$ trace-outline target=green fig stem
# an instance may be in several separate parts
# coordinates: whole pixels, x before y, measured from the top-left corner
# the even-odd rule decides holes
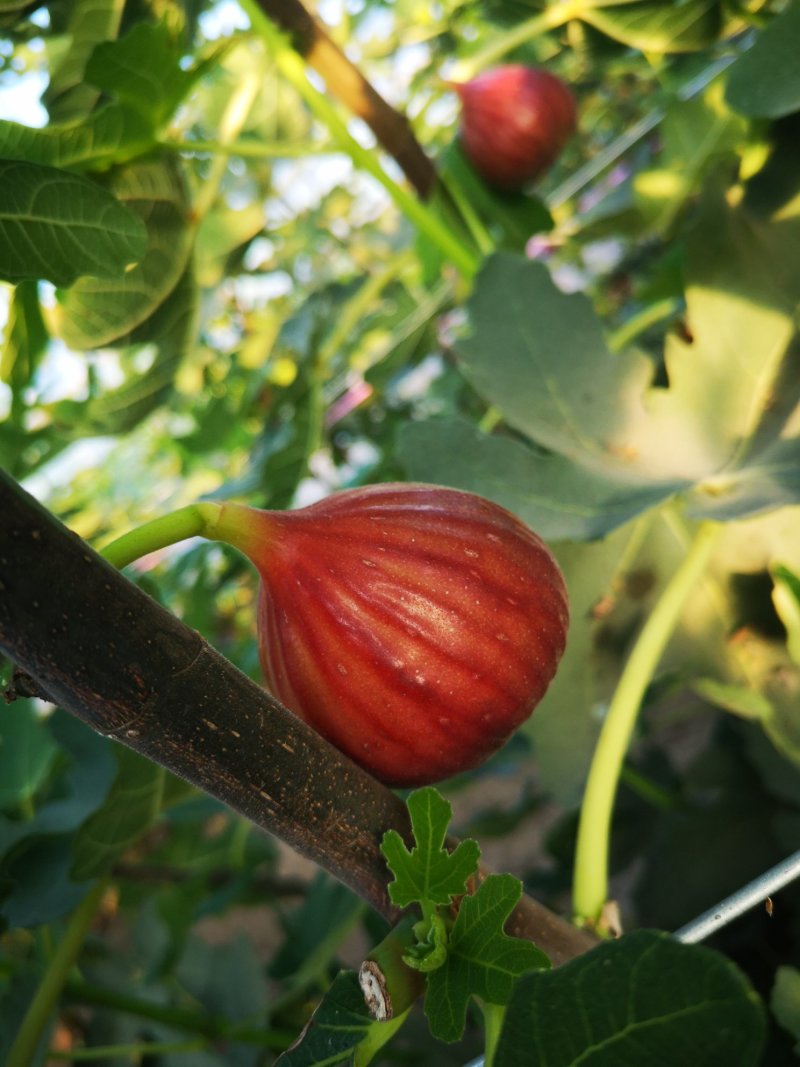
[[[706,521],[699,527],[683,561],[665,588],[639,635],[623,670],[610,705],[593,755],[581,808],[575,858],[573,885],[573,908],[576,921],[595,926],[607,901],[609,846],[614,803],[626,753],[629,747],[642,699],[680,617],[685,602],[703,574],[722,530],[720,525]]]
[[[252,560],[262,554],[269,539],[269,530],[263,519],[271,513],[245,505],[227,502],[223,504],[205,502],[186,506],[173,512],[149,521],[117,538],[101,550],[101,555],[116,568],[120,569],[151,553],[192,537],[199,536],[208,540],[224,542],[237,549]]]
[[[100,554],[118,570],[148,554],[194,536],[209,536],[216,526],[224,505],[209,503],[197,503],[150,521],[117,538],[105,547]]]

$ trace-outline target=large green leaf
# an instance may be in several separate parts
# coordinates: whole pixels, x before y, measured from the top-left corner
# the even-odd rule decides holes
[[[3,709],[0,719],[0,809],[21,812],[25,811],[46,778],[58,750],[41,719],[35,712],[32,702],[24,700]]]
[[[95,46],[117,34],[125,5],[123,0],[83,0],[72,5],[68,27],[69,46],[52,72],[49,85],[43,97],[52,122],[62,122],[87,114],[95,104],[99,96],[98,90],[86,82],[84,76],[86,64]]]
[[[611,354],[605,343],[599,321],[586,297],[558,292],[543,265],[506,254],[492,256],[481,271],[469,305],[470,334],[455,347],[465,374],[512,426],[548,449],[622,487],[613,500],[640,495],[642,484],[666,497],[680,484],[700,483],[699,495],[718,500],[730,490],[731,478],[748,479],[747,467],[766,452],[782,451],[800,391],[800,371],[791,353],[796,336],[795,310],[800,300],[800,195],[773,203],[767,183],[754,183],[743,198],[725,197],[711,181],[687,241],[685,272],[688,336],[668,335],[665,357],[668,387],[651,388],[652,363],[636,353]],[[781,453],[769,492],[785,504],[797,498]]]
[[[484,495],[517,514],[548,541],[592,539],[603,535],[685,487],[689,482],[649,482],[619,469],[610,475],[588,469],[562,456],[537,450],[514,438],[485,435],[467,421],[445,419],[406,424],[399,432],[397,454],[410,479],[448,485]]]
[[[722,6],[718,0],[673,0],[669,3],[662,0],[608,0],[601,4],[589,1],[576,16],[616,40],[645,52],[662,53],[694,51],[705,48],[716,40],[722,28]]]
[[[498,409],[512,426],[547,448],[596,470],[624,469],[630,449],[631,428],[644,420],[643,394],[653,375],[652,363],[638,353],[612,354],[606,344],[601,323],[585,295],[567,295],[557,290],[545,265],[503,252],[490,257],[482,269],[469,302],[470,335],[455,345],[460,364],[478,391]]]
[[[705,947],[682,945],[666,934],[640,930],[605,945],[551,972],[536,972],[521,978],[509,1005],[494,1062],[497,1067],[514,1067],[535,1063],[537,1067],[634,1067],[645,1064],[691,1064],[700,1067],[757,1067],[765,1034],[763,1005],[736,967],[722,956]]]
[[[797,59],[800,54],[800,0],[790,0],[788,6],[763,29],[751,49],[738,59],[730,71],[727,86],[727,100],[732,107],[743,114],[756,117],[777,118],[800,109],[800,64]]]
[[[172,392],[178,368],[190,350],[195,340],[198,293],[190,263],[173,291],[148,319],[128,336],[118,339],[117,344],[126,346],[120,354],[126,364],[134,364],[147,352],[149,359],[146,369],[131,373],[122,385],[112,390],[94,395],[82,402],[67,400],[59,402],[50,408],[53,421],[65,433],[123,434],[129,432],[165,401]]]
[[[689,493],[686,500],[687,512],[692,518],[710,518],[720,521],[729,521],[746,515],[774,509],[800,499],[800,438],[777,440],[773,445],[749,455],[745,466],[725,472],[707,480]]]
[[[150,827],[161,811],[163,798],[165,774],[163,769],[128,749],[118,746],[116,752],[118,767],[116,779],[103,805],[84,822],[74,838],[71,876],[77,881],[83,881],[106,873],[115,860]]]
[[[122,163],[149,150],[154,145],[154,135],[151,123],[143,118],[140,113],[122,105],[112,103],[93,112],[87,118],[62,124],[53,124],[43,128],[30,127],[7,120],[0,120],[0,156],[44,165],[82,170],[103,170],[115,163]]]
[[[713,83],[702,97],[690,100],[675,100],[668,107],[659,128],[661,146],[653,167],[634,173],[632,184],[638,209],[646,216],[650,228],[660,232],[669,228],[687,199],[694,196],[704,175],[714,166],[728,160],[732,166],[736,164],[735,150],[747,142],[748,122],[726,107],[722,97],[723,87],[719,81]]]
[[[91,887],[85,882],[79,882],[71,876],[70,868],[72,857],[71,842],[65,834],[55,837],[30,837],[23,841],[4,858],[2,866],[3,899],[0,905],[0,916],[12,928],[29,927],[50,922],[68,914],[80,901]]]
[[[338,974],[298,1040],[276,1060],[276,1064],[282,1067],[331,1067],[336,1064],[353,1065],[355,1049],[365,1046],[374,1051],[381,1047],[396,1031],[405,1019],[405,1013],[387,1022],[375,1022],[368,1013],[356,973],[347,971]],[[368,1053],[356,1062],[367,1064],[370,1058]]]
[[[795,1054],[800,1053],[800,970],[790,966],[782,966],[777,970],[770,1000],[770,1005],[773,1013],[780,1025],[796,1039]]]
[[[213,53],[205,63],[185,70],[181,65],[184,50],[170,32],[165,21],[157,23],[138,22],[122,39],[100,43],[94,49],[86,65],[85,79],[97,88],[114,95],[131,109],[142,113],[155,129],[161,126],[169,117],[205,67],[213,62]]]
[[[86,178],[47,167],[15,161],[0,161],[0,185],[4,189],[0,209],[0,278],[14,283],[29,279],[45,279],[61,286],[70,286],[77,278],[89,276],[108,279],[124,275],[125,268],[142,257],[145,249],[146,235],[141,220],[110,192]]]
[[[189,219],[189,207],[185,185],[179,167],[171,160],[151,159],[132,164],[114,173],[110,185],[114,194],[142,219],[147,231],[148,245],[144,255],[136,266],[118,279],[106,281],[83,280],[64,295],[61,307],[61,333],[67,344],[76,349],[90,349],[117,342],[148,319],[174,288],[187,265],[191,252],[194,230]]]
[[[696,228],[690,236],[687,287],[687,318],[693,342],[671,337],[666,354],[673,400],[663,400],[684,414],[686,433],[718,438],[714,449],[719,457],[719,472],[701,481],[688,500],[692,514],[727,519],[797,501],[800,496],[800,365],[797,359],[797,309],[800,304],[800,188],[797,169],[787,171],[787,163],[798,157],[795,151],[776,151],[768,167],[751,182],[742,203],[734,206],[711,199],[705,202]]]
[[[656,417],[669,411],[668,418],[685,439],[692,440],[711,468],[740,464],[765,419],[773,421],[777,390],[795,397],[800,389],[800,375],[789,351],[796,335],[795,309],[800,301],[800,196],[792,210],[782,206],[779,213],[766,212],[748,199],[733,205],[712,190],[705,198],[696,223],[688,237],[686,273],[686,316],[690,337],[669,335],[665,355],[670,387],[650,399]]]

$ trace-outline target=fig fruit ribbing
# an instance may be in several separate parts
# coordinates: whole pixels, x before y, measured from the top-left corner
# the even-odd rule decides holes
[[[288,512],[261,511],[236,505],[224,505],[217,535],[247,554],[261,574],[258,626],[261,660],[268,687],[277,698],[352,759],[387,784],[401,787],[431,783],[477,766],[499,748],[531,712],[551,681],[565,644],[568,615],[566,592],[559,568],[543,542],[510,512],[473,494],[428,485],[384,484],[340,492],[308,507]]]

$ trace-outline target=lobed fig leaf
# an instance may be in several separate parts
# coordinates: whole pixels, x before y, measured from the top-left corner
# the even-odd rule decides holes
[[[414,903],[421,903],[424,909],[440,905],[449,905],[452,899],[464,893],[469,879],[477,872],[480,850],[476,842],[471,840],[461,841],[451,853],[444,848],[445,837],[452,814],[451,805],[431,787],[413,792],[408,798],[407,803],[416,845],[410,851],[397,831],[390,830],[385,833],[381,847],[394,878],[388,887],[390,899],[399,907],[406,907]]]

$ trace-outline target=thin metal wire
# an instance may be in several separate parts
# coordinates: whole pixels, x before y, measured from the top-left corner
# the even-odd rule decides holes
[[[745,886],[676,931],[673,936],[684,943],[694,943],[705,939],[715,932],[757,905],[764,903],[782,888],[800,876],[800,851],[798,851]]]

